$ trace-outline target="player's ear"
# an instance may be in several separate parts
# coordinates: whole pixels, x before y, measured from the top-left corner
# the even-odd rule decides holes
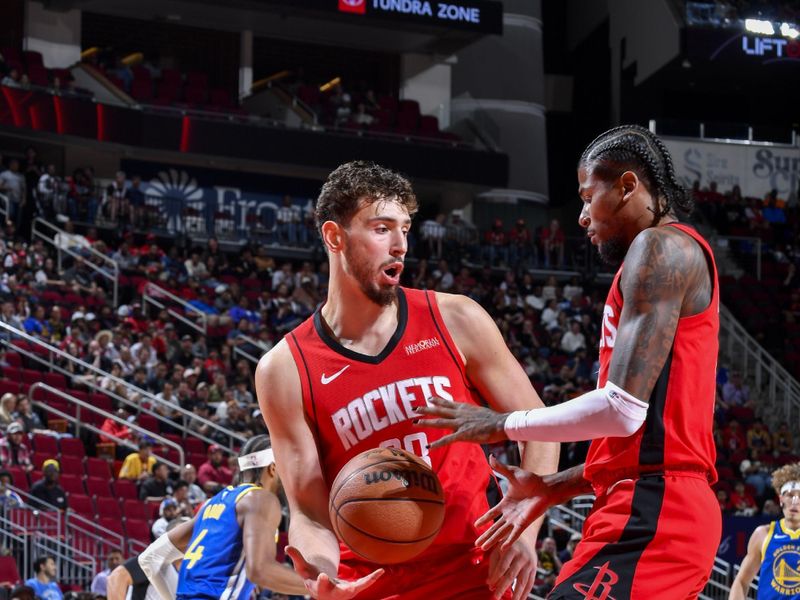
[[[624,200],[629,200],[631,195],[637,188],[639,184],[639,179],[635,172],[631,171],[625,171],[620,177],[620,182],[622,189]]]
[[[327,221],[321,226],[322,241],[331,253],[337,253],[342,250],[344,241],[343,228],[339,224],[332,221]]]

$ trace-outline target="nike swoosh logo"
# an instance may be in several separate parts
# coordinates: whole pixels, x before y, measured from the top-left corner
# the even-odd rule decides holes
[[[323,373],[321,377],[321,382],[324,386],[330,383],[342,374],[350,366],[349,364],[344,366],[341,370],[328,377]]]
[[[774,535],[773,537],[776,539],[783,539],[788,537],[788,535]]]

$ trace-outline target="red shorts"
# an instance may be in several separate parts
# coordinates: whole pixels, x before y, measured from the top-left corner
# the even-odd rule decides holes
[[[688,600],[696,598],[703,589],[710,574],[721,537],[721,516],[718,502],[705,476],[691,472],[665,476],[653,475],[634,480],[624,479],[600,493],[584,526],[583,538],[577,546],[573,558],[563,566],[549,600]]]
[[[369,588],[357,596],[356,600],[491,600],[493,596],[486,583],[489,570],[489,562],[481,549],[470,546],[447,546],[442,548],[442,554],[428,555],[425,561],[412,561],[394,565],[384,565],[385,573]],[[349,561],[345,563],[340,563],[338,576],[343,579],[354,580],[364,576],[375,570],[379,566],[372,563],[359,561]],[[503,597],[504,600],[511,598],[512,594],[510,588]]]

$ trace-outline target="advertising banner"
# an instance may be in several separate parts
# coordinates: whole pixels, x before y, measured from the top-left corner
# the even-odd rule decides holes
[[[224,220],[232,235],[244,235],[255,226],[266,231],[274,230],[276,213],[286,195],[291,198],[293,207],[302,214],[311,209],[323,182],[319,181],[210,169],[205,169],[134,160],[122,160],[121,167],[129,179],[138,174],[142,179],[141,189],[145,194],[147,204],[158,212],[164,228],[171,233],[204,234],[217,231],[215,222]]]
[[[800,148],[787,146],[766,146],[663,138],[672,156],[678,177],[685,186],[690,188],[695,181],[700,181],[701,187],[706,187],[712,181],[716,181],[720,192],[727,192],[735,185],[739,185],[744,196],[763,198],[771,189],[777,189],[779,198],[788,199],[797,196],[800,179]]]

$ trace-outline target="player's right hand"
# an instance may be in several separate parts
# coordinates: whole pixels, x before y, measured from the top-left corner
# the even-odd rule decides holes
[[[384,574],[384,569],[378,569],[367,575],[355,581],[349,581],[337,579],[320,572],[316,567],[307,562],[298,549],[292,546],[286,546],[286,553],[292,559],[295,570],[304,580],[305,585],[312,598],[319,600],[348,600],[359,594],[371,585]]]
[[[507,550],[533,522],[543,514],[550,506],[550,487],[541,476],[516,467],[504,465],[496,460],[494,456],[490,456],[490,467],[509,480],[508,490],[500,502],[476,521],[476,527],[481,527],[494,521],[491,526],[476,540],[475,545],[487,551],[499,543],[503,551]]]

